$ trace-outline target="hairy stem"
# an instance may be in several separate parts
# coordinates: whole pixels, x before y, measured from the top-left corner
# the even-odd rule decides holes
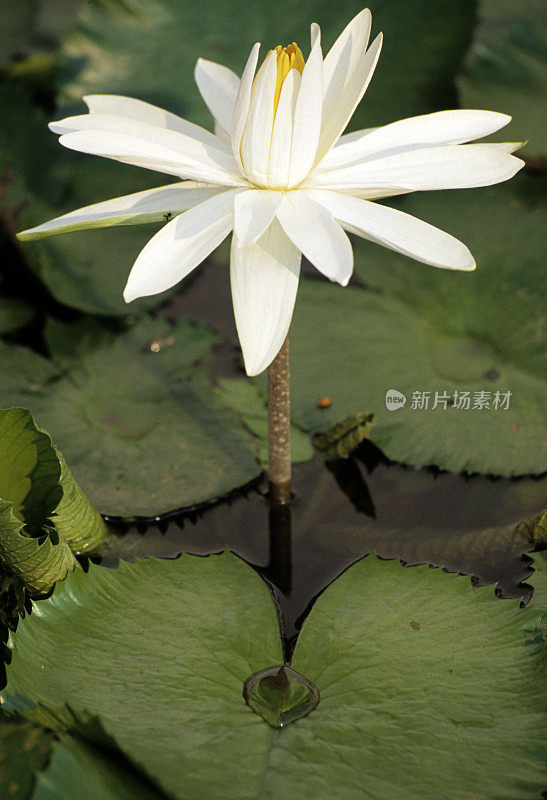
[[[289,341],[287,337],[278,354],[271,364],[268,371],[268,408],[269,424],[268,429],[269,451],[269,494],[272,502],[281,504],[289,502],[291,498],[291,460],[290,437],[289,350]]]

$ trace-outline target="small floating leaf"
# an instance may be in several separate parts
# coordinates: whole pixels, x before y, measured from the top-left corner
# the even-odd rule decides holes
[[[523,538],[528,545],[537,548],[545,547],[547,543],[547,510],[545,510],[518,524],[515,529],[515,533]]]
[[[285,665],[281,665],[265,669],[249,677],[244,684],[243,695],[247,704],[272,727],[279,728],[283,727],[310,713],[315,707],[319,701],[319,692],[313,683],[296,671]]]
[[[339,458],[350,455],[364,439],[368,439],[370,431],[374,423],[374,413],[357,413],[348,417],[322,433],[315,435],[313,439],[314,446],[329,459]]]

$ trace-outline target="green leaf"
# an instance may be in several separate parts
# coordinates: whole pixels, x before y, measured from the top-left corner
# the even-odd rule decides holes
[[[342,458],[351,454],[364,440],[369,438],[370,431],[374,424],[374,414],[359,413],[352,415],[321,434],[316,434],[313,440],[315,447],[329,459]]]
[[[260,394],[250,381],[224,378],[218,381],[219,394],[224,404],[235,411],[239,415],[247,429],[257,438],[257,457],[261,465],[266,468],[268,464],[268,408]],[[291,428],[291,457],[293,462],[300,462],[308,460],[313,457],[314,450],[309,436],[294,425]]]
[[[537,607],[545,591],[544,571],[532,575],[537,594],[525,610],[517,602],[497,599],[492,588],[471,589],[468,579],[425,567],[408,568],[370,556],[351,567],[320,596],[303,627],[291,666],[314,683],[322,695],[319,704],[306,718],[274,731],[246,707],[242,694],[243,680],[258,670],[281,662],[277,623],[267,590],[254,573],[231,554],[202,559],[186,555],[177,561],[145,561],[110,571],[91,566],[89,574],[75,573],[57,586],[53,597],[39,602],[11,636],[12,658],[2,699],[7,709],[22,711],[59,728],[95,714],[126,755],[174,798],[293,800],[309,795],[320,800],[354,800],[356,796],[400,800],[445,800],[473,796],[499,800],[538,796],[545,783],[539,688],[542,661]]]
[[[105,524],[72,477],[63,457],[52,445],[50,437],[44,432],[37,429],[30,412],[20,408],[0,410],[0,563],[26,587],[35,592],[48,591],[55,581],[64,578],[67,572],[76,566],[72,552],[83,553],[92,552],[105,542],[107,535]]]
[[[400,208],[461,238],[469,245],[479,265],[473,274],[433,268],[362,240],[354,239],[356,276],[371,290],[345,289],[316,281],[301,281],[291,333],[292,415],[296,424],[315,433],[364,408],[376,415],[370,439],[392,459],[414,465],[434,464],[449,470],[511,475],[543,472],[547,466],[542,435],[546,413],[545,310],[542,301],[544,280],[539,241],[544,224],[542,209],[535,203],[533,179],[525,177],[509,186],[438,195],[433,192],[410,197],[399,203]],[[490,409],[449,407],[455,392],[469,391],[472,406],[476,392],[490,392]],[[393,411],[386,409],[386,392],[397,389],[406,397],[406,404]],[[413,392],[430,392],[428,409],[413,408]],[[496,392],[511,392],[508,408],[492,408]],[[329,408],[317,409],[317,398],[327,394],[333,402]],[[446,396],[447,407],[441,402],[434,410],[435,392]]]
[[[52,735],[43,730],[24,721],[9,720],[5,717],[0,717],[0,797],[4,800],[27,800],[31,794],[35,772],[44,768],[50,752]]]
[[[5,346],[0,349],[0,368],[6,401],[27,404],[41,426],[49,431],[66,458],[78,483],[96,506],[108,515],[152,516],[214,498],[252,479],[258,471],[251,442],[234,415],[228,414],[211,389],[205,371],[193,365],[208,354],[215,337],[208,329],[182,321],[173,327],[163,319],[145,319],[117,334],[115,329],[90,320],[75,324],[49,323],[46,333],[49,348],[58,368],[27,349]]]
[[[13,513],[11,504],[0,499],[0,563],[4,569],[17,578],[30,592],[39,594],[49,591],[55,582],[64,579],[68,571],[75,569],[76,561],[67,543],[53,530],[45,526],[42,536],[31,537],[23,533],[24,523],[17,519]]]
[[[507,0],[483,0],[479,3],[480,21],[472,48],[464,70],[456,81],[462,106],[469,108],[480,108],[501,111],[512,115],[513,121],[503,131],[503,139],[511,141],[528,140],[524,155],[534,159],[544,159],[547,155],[547,117],[544,100],[547,84],[547,28],[540,0],[529,0],[525,5]]]
[[[244,679],[261,668],[283,661],[277,617],[268,589],[255,572],[228,552],[207,558],[184,555],[176,561],[145,560],[113,571],[91,565],[88,575],[78,571],[57,586],[51,599],[35,604],[33,613],[21,622],[13,638],[15,648],[9,671],[9,686],[3,696],[8,712],[16,706],[31,710],[47,724],[72,724],[74,714],[84,722],[89,714],[99,716],[106,735],[113,737],[128,758],[140,767],[172,797],[241,798],[242,768],[246,779],[258,785],[263,769],[263,757],[272,735],[267,725],[246,706],[242,693]]]
[[[520,523],[516,526],[515,533],[523,538],[530,549],[537,548],[544,548],[547,544],[547,510],[545,510]]]
[[[89,744],[64,735],[61,740],[54,743],[50,762],[46,770],[36,775],[36,786],[31,800],[73,800],[77,797],[81,800],[162,800],[165,796],[154,790],[119,763],[107,757],[103,752]]]
[[[6,410],[0,410],[0,497],[11,504],[14,515],[31,529],[38,529],[60,502],[62,491],[59,481],[61,470],[58,457],[47,434],[37,429],[30,413],[22,408],[11,408]]]
[[[61,453],[56,450],[61,469],[60,482],[63,493],[52,518],[52,522],[56,530],[66,541],[73,553],[80,555],[96,552],[108,537],[106,526],[100,515],[81,489],[74,479]]]
[[[31,306],[24,302],[15,298],[0,298],[0,335],[12,332],[26,326],[34,317],[35,313]]]

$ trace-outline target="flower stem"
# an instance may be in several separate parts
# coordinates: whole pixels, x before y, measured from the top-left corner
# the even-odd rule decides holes
[[[272,502],[282,504],[289,502],[291,498],[291,460],[290,437],[289,350],[289,341],[287,337],[278,354],[270,365],[268,372],[268,408],[269,472],[269,497]]]

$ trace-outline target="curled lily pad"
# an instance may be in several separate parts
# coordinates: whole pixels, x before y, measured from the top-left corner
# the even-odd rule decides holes
[[[107,540],[106,525],[73,478],[62,455],[54,448],[49,435],[37,428],[30,412],[20,408],[0,410],[0,564],[32,592],[44,592],[76,566],[73,553],[92,553]]]

